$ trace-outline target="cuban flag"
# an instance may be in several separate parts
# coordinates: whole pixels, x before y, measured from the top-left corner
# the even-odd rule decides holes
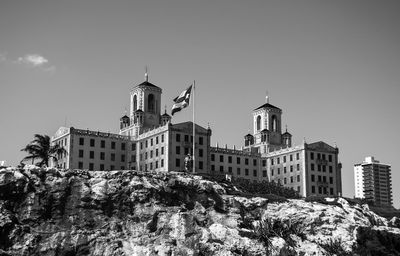
[[[173,106],[172,107],[171,115],[174,115],[174,113],[178,112],[185,108],[189,105],[191,93],[192,87],[192,85],[185,90],[177,97],[173,100],[174,102]]]

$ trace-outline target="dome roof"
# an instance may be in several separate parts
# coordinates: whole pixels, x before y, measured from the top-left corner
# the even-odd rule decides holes
[[[136,113],[143,113],[143,110],[139,109],[134,112]]]
[[[267,103],[265,103],[265,104],[253,110],[256,110],[264,108],[269,108],[281,110],[281,109],[271,104]]]
[[[244,136],[246,137],[244,138],[248,137],[252,137],[254,136],[250,134],[250,133]]]
[[[286,131],[286,132],[281,135],[285,136],[292,136],[290,133]]]
[[[156,88],[160,89],[162,89],[157,86],[147,81],[145,81],[138,85],[139,86],[147,86]]]
[[[120,118],[121,120],[128,119],[129,121],[129,117],[126,115],[125,115]]]
[[[265,129],[261,130],[261,133],[268,133],[270,131],[268,129]]]
[[[164,117],[171,117],[169,114],[165,113],[161,116]]]

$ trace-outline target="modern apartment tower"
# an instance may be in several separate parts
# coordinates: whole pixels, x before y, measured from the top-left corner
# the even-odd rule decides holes
[[[392,195],[391,172],[391,165],[381,163],[372,157],[366,157],[362,163],[356,164],[354,166],[355,193],[355,197],[358,198],[365,199],[374,203],[374,205],[384,207],[392,207]]]

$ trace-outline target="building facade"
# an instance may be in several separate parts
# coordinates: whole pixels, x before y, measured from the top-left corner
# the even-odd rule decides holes
[[[372,202],[377,206],[388,207],[392,207],[392,195],[391,172],[391,166],[386,164],[381,163],[372,157],[366,157],[362,163],[356,164],[354,166],[355,195],[356,198],[365,199]]]
[[[165,112],[161,115],[161,99],[162,89],[149,82],[147,74],[144,82],[133,87],[130,93],[130,107],[129,112],[120,118],[120,129],[119,134],[115,134],[78,129],[71,127],[61,127],[52,138],[52,144],[58,144],[66,149],[67,153],[59,156],[57,161],[52,164],[66,169],[111,170],[117,169],[122,170],[128,169],[146,171],[154,170],[159,171],[187,171],[186,158],[193,156],[193,138],[195,145],[194,159],[196,168],[195,172],[213,175],[228,175],[234,178],[246,179],[252,182],[273,181],[298,191],[301,196],[317,195],[336,196],[341,194],[341,165],[338,159],[339,150],[321,141],[309,144],[304,141],[301,145],[292,146],[292,135],[286,130],[282,133],[282,110],[270,104],[267,96],[266,103],[253,110],[253,134],[244,135],[244,145],[241,149],[231,148],[211,147],[211,129],[195,125],[195,139],[192,133],[194,124],[190,122],[173,124],[170,116]]]

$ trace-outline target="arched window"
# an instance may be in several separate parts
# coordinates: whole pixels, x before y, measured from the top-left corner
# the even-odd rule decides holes
[[[133,100],[133,111],[136,111],[137,109],[137,95],[134,95]]]
[[[277,128],[278,122],[277,117],[274,115],[272,117],[272,131],[276,131],[279,129]]]
[[[258,132],[261,128],[261,116],[260,115],[258,116],[257,117],[256,123],[257,129]]]
[[[148,111],[150,112],[154,112],[155,108],[155,99],[153,94],[149,94],[148,97]]]

